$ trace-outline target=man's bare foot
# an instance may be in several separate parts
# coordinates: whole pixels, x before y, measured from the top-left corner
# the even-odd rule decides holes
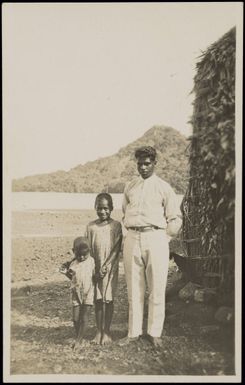
[[[100,344],[101,342],[101,340],[102,336],[100,332],[97,332],[95,338],[91,341],[97,344]]]
[[[104,345],[108,344],[112,342],[112,339],[110,335],[105,333],[104,333],[102,337],[101,344]]]
[[[126,337],[121,339],[118,343],[119,346],[125,346],[131,343],[131,342],[135,342],[138,341],[139,337],[127,337],[129,336]]]
[[[148,338],[149,340],[155,348],[159,348],[163,346],[163,342],[161,338],[162,337],[155,337],[148,335]]]

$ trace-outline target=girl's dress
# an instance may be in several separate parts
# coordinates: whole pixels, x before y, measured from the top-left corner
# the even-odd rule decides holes
[[[73,306],[78,306],[84,304],[89,305],[93,305],[94,301],[94,288],[93,277],[95,269],[95,265],[94,260],[90,255],[85,261],[79,262],[75,260],[72,262],[69,268],[69,272],[71,276],[71,298]]]
[[[114,298],[118,280],[119,260],[119,254],[121,249],[122,235],[122,228],[121,223],[110,218],[109,222],[105,223],[101,222],[98,220],[93,221],[88,224],[86,232],[86,236],[89,240],[91,250],[91,254],[95,261],[95,271],[97,274],[108,257],[114,252],[118,255],[111,263],[107,265],[107,272],[103,279],[99,279],[95,288],[95,300],[101,299],[105,302],[113,301]]]

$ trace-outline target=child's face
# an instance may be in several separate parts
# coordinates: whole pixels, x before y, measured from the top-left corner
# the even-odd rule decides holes
[[[111,211],[112,211],[107,200],[106,199],[103,199],[99,200],[96,206],[96,211],[98,216],[101,221],[102,223],[110,218]]]
[[[84,251],[79,248],[73,248],[73,252],[77,261],[80,262],[81,262],[87,259],[89,253],[88,251]]]

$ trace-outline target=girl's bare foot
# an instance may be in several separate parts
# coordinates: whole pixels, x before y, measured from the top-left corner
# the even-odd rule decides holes
[[[75,351],[79,351],[82,348],[88,346],[88,341],[87,341],[83,339],[80,341],[75,341],[75,342],[72,347],[73,347],[74,352]]]
[[[112,342],[112,339],[110,335],[105,333],[104,332],[101,342],[101,344],[104,345],[108,344]]]
[[[74,351],[78,351],[81,346],[79,342],[77,340],[73,345],[72,347]]]
[[[101,338],[102,336],[100,332],[97,332],[95,337],[92,341],[97,344],[100,344],[101,342]]]

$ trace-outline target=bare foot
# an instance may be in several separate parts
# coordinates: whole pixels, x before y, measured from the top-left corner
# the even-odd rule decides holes
[[[127,337],[129,336],[126,337],[121,339],[118,344],[120,346],[125,346],[132,342],[134,342],[138,341],[139,337]]]
[[[77,341],[73,344],[73,347],[72,347],[74,351],[78,351],[81,347],[81,343]]]
[[[100,344],[101,342],[101,338],[102,336],[100,332],[97,332],[95,338],[91,341],[97,344]]]
[[[104,333],[101,341],[101,344],[104,345],[108,344],[112,342],[112,338],[108,334]]]
[[[72,347],[74,351],[78,351],[79,350],[83,347],[86,346],[87,342],[88,341],[86,341],[83,339],[79,341],[77,340],[73,343]]]

